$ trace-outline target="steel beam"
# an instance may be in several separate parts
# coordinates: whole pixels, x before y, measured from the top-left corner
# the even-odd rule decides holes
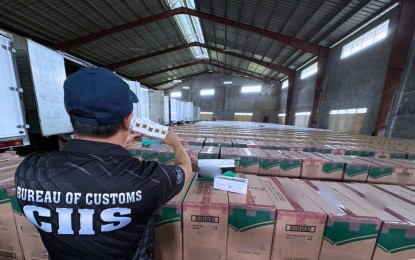
[[[135,77],[134,76],[134,80],[140,81],[140,80],[159,74],[166,72],[175,70],[191,66],[202,64],[210,65],[219,68],[230,71],[236,73],[242,73],[240,70],[233,68],[228,67],[223,65],[214,63],[210,61],[202,60],[197,60],[199,61],[195,61],[188,63],[184,64],[174,67],[164,69],[146,74]],[[266,78],[255,76],[256,75],[246,74],[248,75],[252,78],[265,83],[267,84],[271,84],[271,80]]]
[[[165,19],[181,14],[186,14],[198,17],[199,18],[208,20],[254,33],[256,33],[293,47],[315,55],[319,55],[321,48],[327,48],[316,43],[310,42],[308,41],[265,29],[242,23],[226,18],[195,10],[183,7],[181,7],[158,14],[143,18],[100,31],[84,36],[65,42],[56,45],[55,48],[60,50],[67,51],[103,37],[130,29],[150,23]]]
[[[283,73],[287,75],[295,71],[287,67],[282,66],[263,61],[252,57],[245,56],[240,54],[228,52],[224,52],[222,49],[212,46],[206,44],[202,44],[197,42],[193,42],[191,43],[185,44],[166,49],[159,51],[136,57],[115,63],[107,66],[108,68],[113,70],[130,64],[139,61],[168,53],[187,48],[194,47],[198,47],[205,48],[209,50],[218,52],[223,54],[228,55],[249,61],[260,65],[273,70],[279,72]]]
[[[290,121],[292,109],[292,101],[293,97],[294,89],[297,73],[295,70],[294,72],[289,74],[288,77],[288,86],[287,93],[286,110],[285,125],[290,125],[291,122]]]
[[[153,88],[154,89],[159,86],[172,82],[174,80],[184,80],[201,75],[208,74],[213,74],[206,71],[202,71],[204,72],[194,73],[180,78],[168,80],[153,84],[148,86],[149,88]],[[174,87],[175,86],[164,89],[165,90],[169,89]]]
[[[385,136],[386,132],[388,129],[388,120],[391,115],[391,110],[400,81],[402,73],[406,66],[407,57],[414,31],[415,23],[415,1],[411,0],[402,0],[399,9],[398,19],[390,54],[389,61],[384,84],[375,130],[378,136]]]
[[[327,64],[329,55],[329,49],[327,49],[319,55],[317,60],[318,64],[318,68],[315,87],[314,96],[311,114],[310,118],[310,122],[309,124],[311,128],[317,128],[319,115],[320,111],[320,106],[322,97],[323,89],[323,82],[325,77]]]

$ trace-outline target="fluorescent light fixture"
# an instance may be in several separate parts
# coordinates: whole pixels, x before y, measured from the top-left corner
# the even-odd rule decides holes
[[[262,88],[262,86],[261,85],[258,85],[254,86],[243,86],[241,89],[241,93],[260,93]]]
[[[287,115],[285,113],[282,113],[278,114],[278,117],[285,117]]]
[[[253,113],[246,113],[240,112],[236,112],[235,115],[236,116],[240,115],[243,116],[253,116]]]
[[[184,87],[181,88],[183,89],[189,89],[189,87],[188,86],[184,86]]]
[[[212,70],[208,70],[209,74],[210,73],[214,72]]]
[[[182,83],[182,80],[173,80],[172,83]]]
[[[295,116],[307,116],[311,115],[311,112],[297,112],[296,111]]]
[[[213,89],[204,89],[200,90],[200,95],[203,96],[211,96],[215,94],[215,90]]]
[[[198,17],[192,16],[185,14],[174,15],[174,18],[179,27],[182,34],[188,43],[194,42],[198,42],[204,44],[205,42],[199,18]],[[165,0],[171,9],[179,8],[182,7],[186,7],[191,9],[195,9],[195,4],[194,0]],[[192,55],[197,59],[209,59],[208,53],[206,48],[203,48],[195,46],[190,48]]]
[[[181,91],[176,91],[178,92],[171,92],[170,95],[172,98],[181,98],[182,96],[182,95]]]
[[[223,84],[232,84],[232,81],[224,81]]]
[[[282,89],[283,89],[287,88],[289,83],[288,80],[288,79],[282,82]]]
[[[213,112],[200,112],[201,115],[213,115]]]
[[[249,78],[251,76],[247,75],[244,75],[245,78]]]

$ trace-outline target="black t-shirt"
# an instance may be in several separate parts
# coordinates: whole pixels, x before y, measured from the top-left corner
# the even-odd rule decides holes
[[[112,144],[79,140],[71,140],[65,146],[63,151],[44,153],[34,153],[27,156],[16,171],[16,194],[19,204],[26,216],[38,229],[45,246],[52,259],[151,259],[154,251],[154,225],[152,215],[159,207],[168,201],[183,188],[184,180],[184,173],[181,167],[173,167],[149,161],[140,161],[130,156],[129,152],[120,146]]]

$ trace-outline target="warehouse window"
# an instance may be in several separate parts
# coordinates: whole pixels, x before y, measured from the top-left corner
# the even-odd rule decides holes
[[[200,95],[203,96],[211,96],[215,94],[215,90],[213,89],[203,89],[200,91]]]
[[[318,64],[317,62],[313,64],[308,67],[301,72],[301,79],[304,79],[308,77],[317,73],[318,69]]]
[[[311,112],[297,112],[296,111],[295,116],[307,116],[311,115]]]
[[[177,92],[171,92],[170,95],[172,98],[181,98],[182,97],[182,93],[179,91]]]
[[[288,80],[288,79],[282,82],[282,89],[283,89],[287,88],[289,83]]]
[[[236,112],[234,115],[234,121],[252,122],[250,121],[252,121],[253,113],[240,112]]]
[[[334,115],[349,114],[363,114],[367,113],[367,108],[355,108],[353,109],[349,109],[333,110],[330,111],[330,115]]]
[[[208,112],[204,111],[206,112],[200,112],[200,120],[205,121],[212,121],[213,119],[213,112]]]
[[[285,113],[282,113],[278,114],[278,117],[285,117],[287,115]]]
[[[331,110],[329,114],[328,129],[333,130],[337,132],[348,133],[360,134],[362,131],[367,111],[367,108],[353,108],[350,109]]]
[[[258,85],[256,86],[245,86],[241,88],[241,93],[257,93],[261,92],[262,87],[260,86],[262,85]]]
[[[386,38],[388,29],[389,21],[389,19],[381,24],[357,38],[351,42],[345,45],[342,50],[341,59],[343,59],[363,49],[368,47],[373,44],[385,38]]]

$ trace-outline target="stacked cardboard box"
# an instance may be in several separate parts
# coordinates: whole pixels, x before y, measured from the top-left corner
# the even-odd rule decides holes
[[[349,156],[340,156],[341,160],[345,161],[345,166],[343,178],[344,181],[353,181],[366,182],[367,180],[370,167],[370,163],[361,159],[357,157]]]
[[[362,160],[369,162],[371,165],[368,176],[367,182],[374,183],[385,183],[405,185],[411,184],[415,184],[414,174],[414,170],[413,166],[401,163],[393,163],[385,161],[385,159],[373,158],[362,158]]]
[[[37,230],[23,215],[21,210],[17,203],[15,194],[14,179],[15,172],[18,166],[22,162],[23,158],[8,153],[0,154],[0,259],[48,259],[48,255]]]
[[[378,260],[396,259],[398,260],[411,259],[415,254],[415,214],[413,210],[414,204],[406,202],[398,197],[382,191],[370,185],[357,183],[347,183],[341,185],[351,190],[356,194],[365,199],[368,203],[362,203],[362,207],[364,207],[368,210],[372,209],[373,213],[377,215],[383,222],[382,228],[380,232],[376,247],[373,255],[373,259]],[[390,217],[391,214],[393,218]]]
[[[238,194],[229,192],[229,209],[228,228],[227,251],[227,255],[226,259],[270,259],[274,226],[275,222],[276,209],[273,202],[272,202],[257,176],[250,175],[248,190],[246,195]],[[241,177],[246,177],[242,175]]]
[[[325,180],[323,179],[338,180],[342,180],[343,175],[343,171],[345,163],[335,157],[325,154],[307,153],[301,152],[297,152],[298,156],[302,157],[302,163],[301,178],[308,179],[318,179]]]
[[[204,260],[217,259],[226,259],[226,244],[228,221],[228,195],[226,191],[216,190],[213,189],[213,183],[209,181],[202,181],[194,180],[189,189],[183,204],[183,249],[183,259],[187,260],[200,259]]]
[[[194,146],[188,145],[190,146],[185,146],[184,148],[188,155],[191,161],[192,165],[192,169],[193,171],[197,171],[198,167],[198,162],[199,154],[202,148],[201,146]]]
[[[277,209],[277,215],[276,226],[274,230],[274,235],[272,251],[272,259],[318,259],[322,242],[323,234],[325,226],[327,214],[304,193],[295,186],[289,178],[273,178],[261,177],[261,181]]]
[[[220,158],[223,159],[231,159],[235,160],[235,170],[236,172],[240,172],[239,168],[240,162],[240,157],[239,150],[238,148],[230,147],[225,147],[221,148],[221,153]]]
[[[186,182],[181,192],[174,197],[159,209],[155,216],[155,259],[183,259],[183,246],[182,223],[182,203],[193,179],[193,178],[187,182]]]
[[[218,147],[209,146],[205,146],[200,150],[198,158],[201,159],[218,159],[220,154],[220,148]]]
[[[332,260],[341,257],[344,259],[371,259],[375,246],[380,228],[382,222],[378,219],[376,215],[368,211],[343,195],[335,191],[327,184],[320,181],[301,180],[297,179],[292,181],[297,185],[298,189],[304,192],[328,214],[328,217],[324,233],[324,238],[319,259],[323,260],[328,259]]]
[[[259,172],[259,168],[260,158],[266,156],[266,153],[262,150],[258,149],[246,148],[239,148],[240,160],[239,172],[244,173],[258,174]]]

